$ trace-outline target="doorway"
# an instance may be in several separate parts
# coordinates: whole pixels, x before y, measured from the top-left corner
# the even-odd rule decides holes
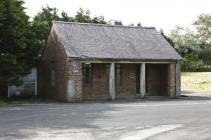
[[[146,64],[146,89],[147,95],[152,96],[167,96],[168,79],[168,65],[166,64]]]

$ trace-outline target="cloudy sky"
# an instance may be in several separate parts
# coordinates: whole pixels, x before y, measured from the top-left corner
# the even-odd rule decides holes
[[[64,10],[70,15],[74,15],[79,8],[88,9],[91,11],[91,15],[96,15],[100,16],[102,15],[108,20],[121,20],[125,24],[137,23],[140,22],[144,26],[155,26],[158,30],[162,28],[165,32],[169,32],[172,29],[174,29],[175,25],[190,26],[193,21],[197,18],[197,16],[203,13],[211,13],[211,0],[25,0],[25,6],[27,9],[27,14],[32,17],[40,10],[42,6],[46,6],[47,4],[52,7],[57,7],[60,11]]]

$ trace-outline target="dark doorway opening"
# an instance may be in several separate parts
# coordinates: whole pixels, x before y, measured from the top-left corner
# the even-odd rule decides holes
[[[168,65],[166,64],[146,64],[146,87],[147,95],[152,96],[167,96],[168,78]]]

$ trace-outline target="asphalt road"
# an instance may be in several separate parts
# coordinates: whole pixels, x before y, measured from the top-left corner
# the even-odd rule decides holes
[[[137,100],[133,101],[127,101],[105,102],[98,103],[94,102],[90,103],[71,103],[67,104],[63,103],[45,103],[17,105],[8,107],[0,107],[0,139],[32,139],[30,140],[41,139],[46,140],[50,139],[91,140],[95,139],[106,140],[139,140],[143,139],[156,140],[169,140],[180,139],[190,140],[211,139],[211,100],[170,100],[150,101]]]

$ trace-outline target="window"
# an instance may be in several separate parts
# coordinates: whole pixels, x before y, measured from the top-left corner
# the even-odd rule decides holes
[[[84,79],[83,82],[84,80],[84,85],[87,86],[91,86],[91,76],[92,78],[91,73],[91,64],[84,64],[83,68],[84,66],[83,74],[84,72]]]
[[[116,86],[120,86],[118,87],[122,86],[122,74],[121,65],[120,64],[116,64],[115,67],[115,76],[116,82]]]
[[[106,70],[106,86],[109,91],[109,85],[110,71],[110,64],[106,64],[105,66]]]

